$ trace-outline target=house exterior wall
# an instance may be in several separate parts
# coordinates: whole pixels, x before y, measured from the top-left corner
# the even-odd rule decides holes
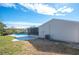
[[[44,24],[39,27],[39,37],[40,37],[44,38],[46,34],[47,35],[50,35],[52,39],[57,40],[71,42],[79,42],[79,23],[77,22],[72,21],[60,20],[52,20]]]

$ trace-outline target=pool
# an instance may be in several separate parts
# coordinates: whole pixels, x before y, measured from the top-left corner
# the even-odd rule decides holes
[[[16,40],[32,40],[36,38],[36,37],[32,35],[22,34],[11,34],[13,35],[9,35],[15,37]]]
[[[26,34],[13,34],[9,36],[17,37],[21,37],[30,36]]]

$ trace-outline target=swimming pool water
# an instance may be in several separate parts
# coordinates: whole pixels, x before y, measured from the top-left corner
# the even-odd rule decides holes
[[[31,40],[36,39],[34,37],[30,36],[27,36],[23,37],[16,37],[16,39],[21,40]]]
[[[31,35],[23,34],[11,34],[13,35],[9,35],[14,37],[18,40],[31,40],[35,39],[35,37]]]
[[[24,37],[29,35],[26,34],[13,34],[9,36],[18,37]]]

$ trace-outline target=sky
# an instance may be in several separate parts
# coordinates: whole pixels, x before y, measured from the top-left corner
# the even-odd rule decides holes
[[[74,21],[79,21],[79,4],[77,3],[0,3],[0,21],[7,25],[9,27],[17,27],[22,28],[22,27],[26,28],[24,27],[35,26],[39,26],[44,23],[54,18],[59,19],[69,20]]]

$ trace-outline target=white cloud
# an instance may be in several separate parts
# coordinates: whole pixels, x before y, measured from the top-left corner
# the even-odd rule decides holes
[[[65,16],[65,14],[59,13],[54,14],[57,16]]]
[[[6,22],[2,22],[7,25],[7,28],[26,28],[35,26],[36,27],[40,26],[42,23],[37,23],[25,22],[12,22],[8,21]]]
[[[39,4],[35,3],[37,4],[32,3],[28,4],[26,3],[22,4],[24,3],[20,3],[20,5],[24,6],[24,7],[32,10],[40,14],[51,15],[55,15],[53,14],[57,12],[55,8],[52,8],[47,5],[41,4]]]
[[[26,26],[37,26],[41,25],[41,23],[37,23],[25,22],[10,22],[8,21],[3,23],[7,24],[11,24],[21,26],[19,25]]]
[[[71,8],[67,8],[61,11],[64,13],[65,12],[70,13],[74,10]]]
[[[70,7],[67,6],[64,6],[60,8],[50,7],[49,4],[40,4],[40,3],[17,3],[22,6],[25,7],[25,9],[24,8],[21,8],[22,11],[26,12],[27,11],[27,9],[29,9],[39,14],[50,15],[53,16],[54,14],[55,16],[61,16],[61,15],[63,16],[64,15],[68,14],[68,13],[70,13],[74,11],[74,9]],[[14,7],[14,8],[18,8],[16,7],[16,4],[13,3],[4,3],[4,4],[1,3],[0,6],[4,6],[4,7]],[[26,8],[28,8],[26,9]],[[53,6],[53,5],[52,5]]]
[[[54,15],[58,16],[67,14],[68,13],[74,12],[73,11],[74,9],[70,7],[66,6],[64,6],[60,8],[57,9],[49,6],[48,4],[44,4],[32,3],[26,4],[28,3],[20,3],[20,5],[24,6],[26,8],[33,10],[35,12],[39,13],[39,14],[52,15],[53,16]]]
[[[61,12],[62,13],[71,13],[73,10],[74,9],[66,6],[63,7],[58,9],[57,11]]]
[[[16,4],[12,3],[0,3],[0,6],[6,7],[10,7],[11,9],[11,7],[16,8]]]

